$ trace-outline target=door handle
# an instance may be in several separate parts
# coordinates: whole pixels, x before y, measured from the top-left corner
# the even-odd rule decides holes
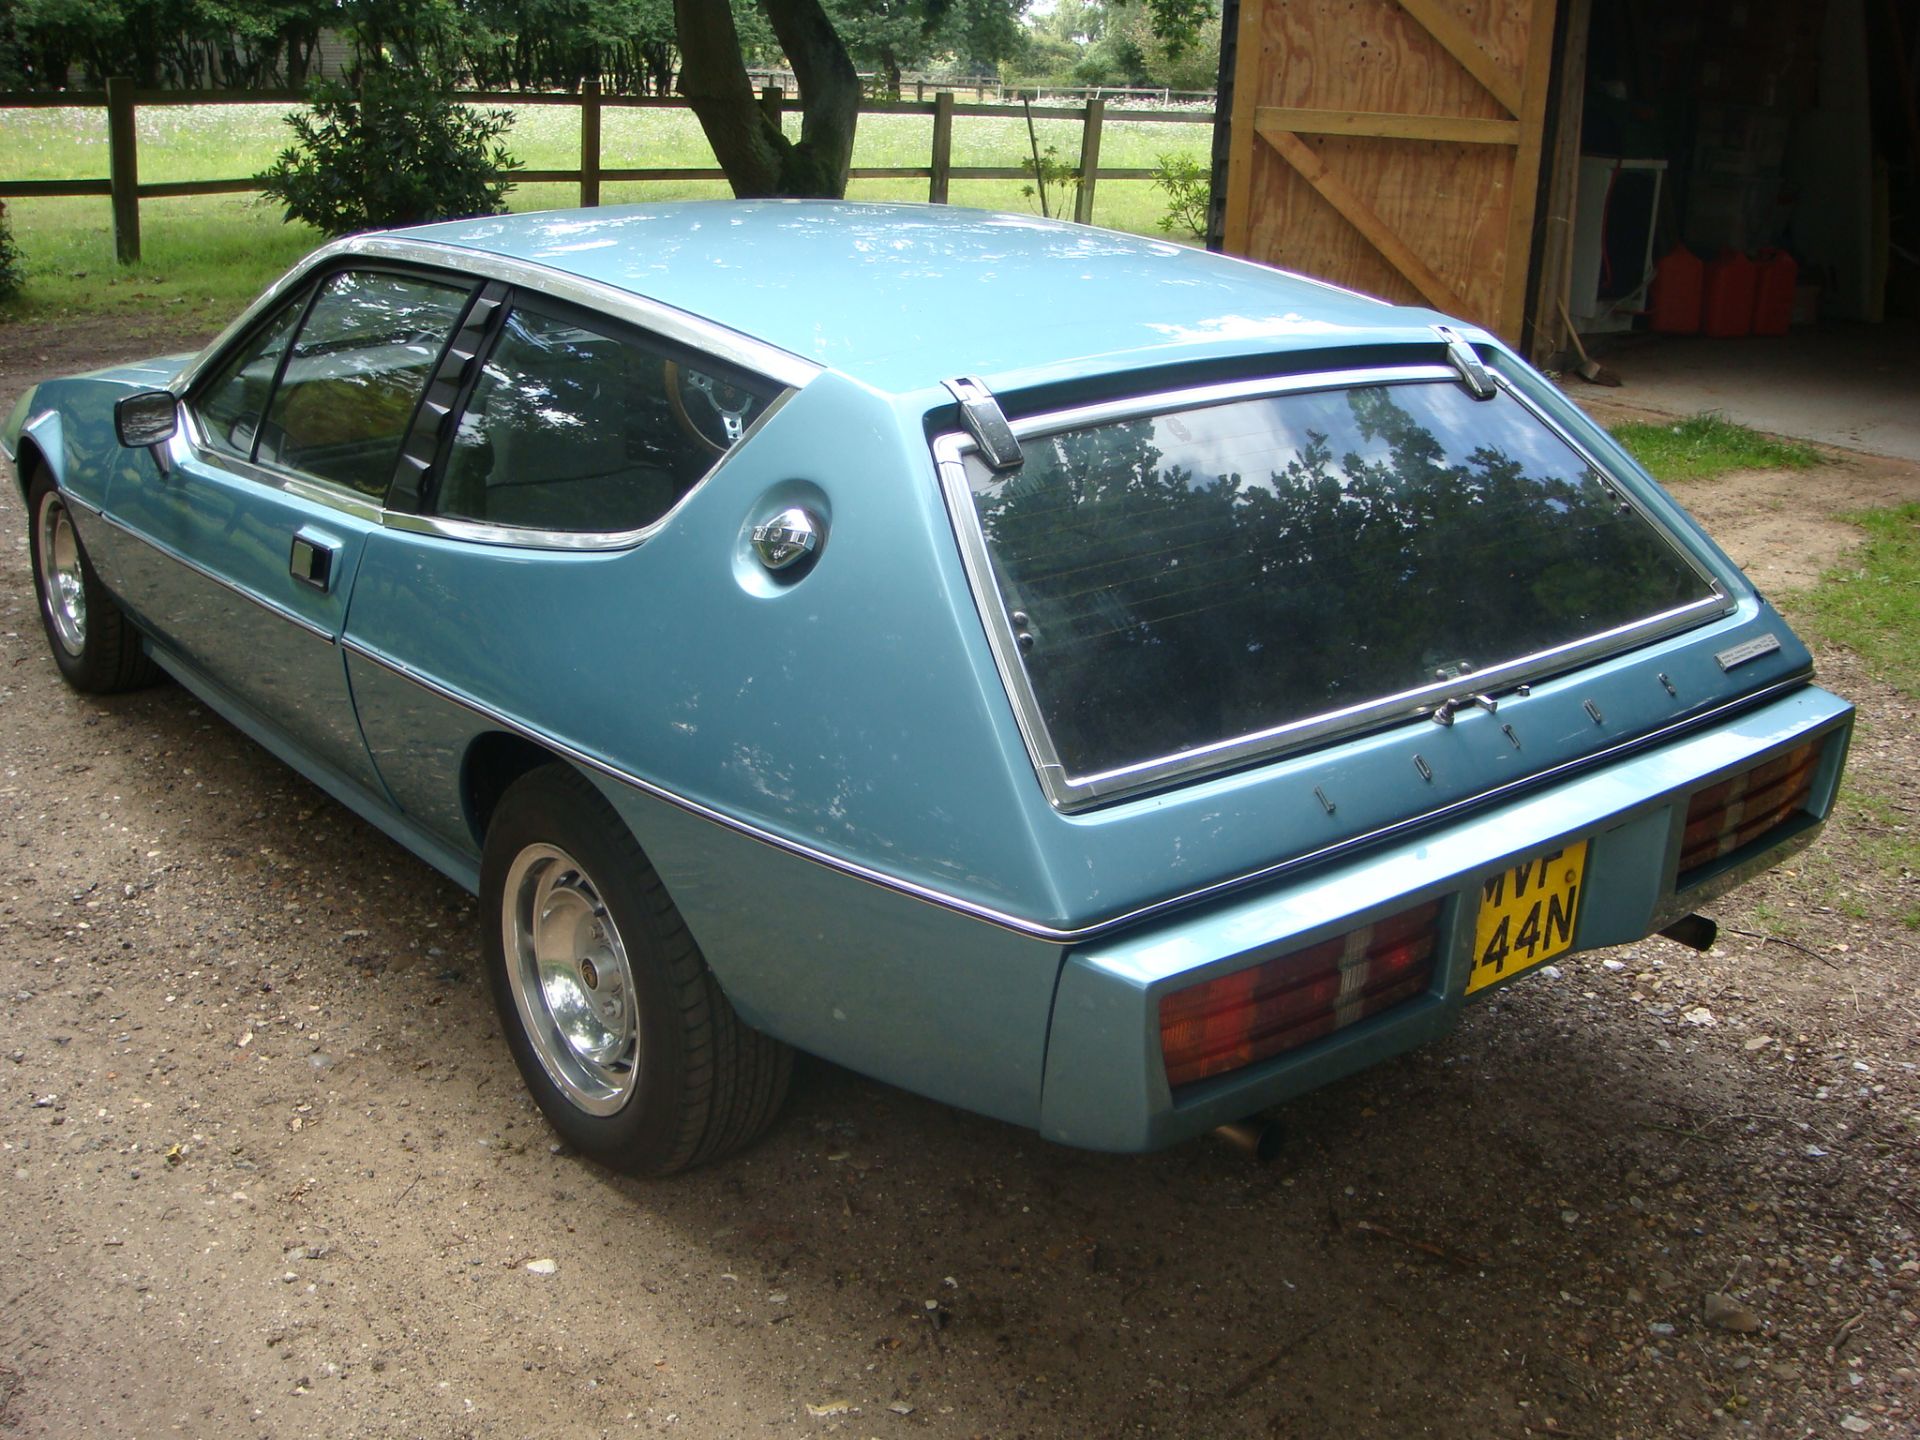
[[[303,529],[294,535],[290,549],[289,570],[293,579],[323,593],[330,592],[335,572],[335,563],[341,548],[339,541],[314,531]]]

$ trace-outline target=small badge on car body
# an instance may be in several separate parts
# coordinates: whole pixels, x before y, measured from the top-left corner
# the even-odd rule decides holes
[[[1780,650],[1781,643],[1777,635],[1769,632],[1716,653],[1715,659],[1723,671],[1730,671],[1739,666]]]
[[[818,551],[824,535],[824,524],[815,514],[804,508],[793,505],[753,528],[751,541],[756,554],[767,570],[776,572],[788,569]]]

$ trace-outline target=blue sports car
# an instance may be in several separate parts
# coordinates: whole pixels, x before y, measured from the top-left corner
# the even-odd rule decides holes
[[[725,1154],[775,1117],[796,1048],[1077,1146],[1139,1151],[1200,1134],[1441,1034],[1492,987],[1554,958],[1659,932],[1708,944],[1697,907],[1812,840],[1834,801],[1853,711],[1812,682],[1808,649],[1681,509],[1550,384],[1485,331],[1250,264],[1092,228],[941,207],[761,201],[500,216],[341,240],[296,266],[205,351],[43,384],[20,400],[1,434],[29,514],[32,564],[54,663],[82,691],[118,691],[167,673],[355,811],[481,897],[483,960],[519,1070],[553,1125],[579,1149],[629,1171],[663,1174]]]

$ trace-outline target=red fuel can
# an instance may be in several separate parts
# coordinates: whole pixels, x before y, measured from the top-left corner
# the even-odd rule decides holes
[[[1701,328],[1705,263],[1683,244],[1677,244],[1656,263],[1651,296],[1650,324],[1654,332],[1671,334],[1695,334]]]
[[[1758,251],[1756,290],[1752,329],[1758,335],[1783,336],[1787,334],[1792,317],[1797,279],[1797,262],[1785,251],[1769,248]]]
[[[1746,336],[1752,332],[1758,273],[1757,267],[1743,252],[1724,248],[1705,268],[1703,326],[1706,335],[1716,337]]]

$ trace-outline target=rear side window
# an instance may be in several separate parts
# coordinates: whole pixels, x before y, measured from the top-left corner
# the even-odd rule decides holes
[[[640,529],[663,517],[740,438],[773,398],[774,386],[665,351],[646,337],[588,323],[586,318],[521,307],[510,313],[480,372],[445,457],[433,507],[440,515],[499,526],[543,531],[616,533]]]
[[[1004,669],[1050,754],[1035,757],[1067,789],[1106,777],[1166,774],[1194,755],[1249,754],[1309,734],[1406,715],[1443,695],[1540,673],[1719,612],[1725,602],[1702,571],[1573,448],[1507,392],[1479,402],[1449,380],[1290,392],[1081,425],[1022,440],[1023,465],[995,474],[975,453],[963,457],[964,486],[948,481],[958,523],[974,530],[999,614]]]
[[[259,434],[254,458],[337,484],[374,499],[384,499],[418,399],[471,294],[470,288],[394,273],[349,271],[333,275],[322,287],[286,361]]]

